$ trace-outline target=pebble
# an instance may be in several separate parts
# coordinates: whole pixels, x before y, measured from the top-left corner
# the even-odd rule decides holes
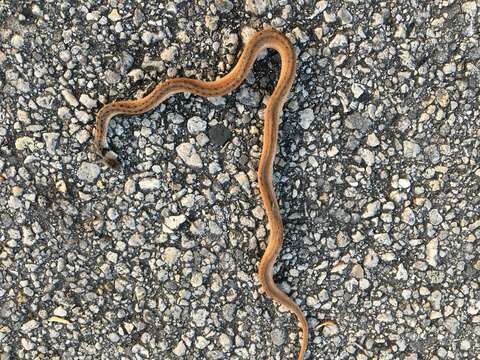
[[[462,11],[466,13],[472,18],[476,15],[477,11],[477,3],[474,1],[466,1],[461,5]]]
[[[365,148],[363,148],[359,150],[359,154],[364,161],[368,166],[372,166],[375,162],[375,157],[374,153],[370,150]]]
[[[364,259],[363,264],[366,268],[374,268],[378,265],[379,259],[378,254],[373,250],[369,249],[367,254]]]
[[[33,319],[28,321],[21,326],[21,331],[25,333],[28,333],[35,329],[40,325],[36,320]]]
[[[17,138],[15,142],[15,148],[18,150],[22,151],[28,149],[31,151],[33,151],[36,149],[36,145],[35,141],[31,137],[25,136],[23,137]]]
[[[100,173],[100,168],[97,164],[88,162],[82,162],[80,166],[77,171],[77,177],[81,180],[91,183],[95,181],[98,177]]]
[[[67,312],[65,310],[62,306],[58,306],[54,309],[53,314],[56,316],[61,317],[63,318],[67,316]]]
[[[372,124],[370,120],[365,116],[359,113],[352,113],[354,114],[348,116],[345,120],[345,126],[349,129],[360,130],[364,131],[368,129]]]
[[[308,109],[303,110],[299,113],[300,119],[300,126],[305,130],[310,128],[310,126],[314,120],[315,118],[313,110],[310,108],[306,108]]]
[[[149,31],[143,31],[142,35],[141,36],[142,41],[147,45],[158,42],[160,38],[159,37],[158,35],[153,33]]]
[[[365,219],[375,217],[378,213],[380,211],[381,205],[380,201],[375,201],[368,204],[367,205],[361,217]]]
[[[406,189],[410,188],[411,184],[411,182],[407,179],[402,178],[398,180],[398,184],[400,188]]]
[[[416,68],[417,67],[416,64],[415,60],[412,54],[406,50],[401,50],[400,53],[400,58],[401,64],[410,70],[414,71]]]
[[[187,128],[189,132],[193,135],[195,135],[206,130],[207,122],[205,121],[201,118],[197,116],[195,116],[187,120]]]
[[[443,222],[443,218],[438,210],[439,209],[432,209],[429,213],[429,220],[432,225],[437,226],[439,225]]]
[[[178,53],[178,51],[177,47],[171,46],[162,51],[160,55],[160,57],[163,61],[172,62],[176,57]]]
[[[132,78],[133,82],[137,82],[143,79],[144,78],[144,74],[143,70],[139,69],[135,69],[131,71],[127,74],[127,76]]]
[[[176,151],[178,155],[186,165],[190,166],[194,168],[202,168],[203,166],[202,160],[196,151],[194,146],[192,144],[188,143],[182,143],[176,147]]]
[[[17,49],[21,49],[24,45],[25,44],[24,39],[21,35],[17,34],[16,34],[12,36],[11,43],[12,46]]]
[[[164,232],[173,232],[173,231],[178,229],[182,223],[183,224],[186,220],[186,216],[182,214],[183,215],[174,216],[170,216],[165,219],[164,226],[163,225]]]
[[[96,107],[97,103],[97,101],[91,98],[87,95],[82,93],[79,99],[80,103],[84,105],[86,108],[90,110]]]
[[[252,13],[255,15],[261,15],[265,13],[269,8],[271,4],[271,0],[246,0],[245,3],[245,11]]]
[[[380,142],[376,135],[373,133],[372,133],[367,136],[367,145],[371,147],[376,147],[381,144],[380,143]]]
[[[449,103],[449,96],[448,91],[447,91],[444,89],[438,89],[436,93],[436,99],[439,105],[443,108],[447,107],[447,106]]]
[[[118,211],[114,208],[109,208],[107,211],[107,217],[112,221],[116,220],[119,216]]]
[[[452,62],[444,65],[442,69],[444,73],[448,75],[456,72],[456,64],[453,62]]]
[[[209,138],[212,142],[213,143],[219,146],[223,146],[230,139],[232,135],[231,131],[229,129],[222,125],[215,125],[211,127],[210,126],[208,133]]]
[[[344,7],[342,7],[338,12],[338,16],[343,24],[346,25],[351,23],[353,19],[353,18],[350,12]]]
[[[134,233],[133,235],[129,237],[128,244],[129,246],[134,247],[142,247],[145,242],[145,238],[141,235],[137,233]]]
[[[105,73],[105,78],[107,82],[108,83],[112,85],[117,83],[120,82],[121,78],[120,74],[111,70],[107,70]],[[84,104],[84,105],[88,106],[85,104]],[[82,101],[81,98],[80,100]],[[91,104],[90,102],[89,105]]]
[[[120,14],[119,14],[117,9],[112,9],[110,13],[109,12],[108,17],[112,22],[116,22],[120,20],[121,20],[122,16],[121,18]]]
[[[22,346],[26,351],[30,351],[34,349],[35,348],[35,344],[31,340],[24,338],[22,338],[21,341]]]
[[[134,64],[135,60],[134,57],[124,50],[121,54],[119,61],[115,64],[115,68],[117,72],[118,72],[122,75],[124,75],[131,69]]]
[[[219,342],[222,347],[222,348],[224,351],[228,351],[231,349],[232,345],[232,341],[230,337],[226,334],[222,333],[219,337]]]
[[[46,144],[46,148],[49,153],[53,155],[56,153],[56,148],[58,144],[58,140],[60,136],[60,134],[56,133],[43,133],[42,136],[44,139]]]
[[[173,350],[173,352],[176,356],[181,357],[182,357],[186,354],[186,350],[187,350],[185,345],[183,341],[181,339],[177,344]]]
[[[161,185],[161,181],[157,178],[143,178],[138,183],[141,190],[146,191],[152,191],[160,189]],[[130,183],[130,186],[132,186],[132,183]]]
[[[429,265],[433,267],[437,267],[438,247],[438,238],[437,240],[436,238],[429,241],[426,246],[426,260]]]
[[[261,98],[258,92],[256,92],[251,89],[247,87],[241,87],[236,96],[236,99],[239,103],[249,107],[253,107],[257,108],[261,102]]]
[[[206,321],[208,317],[208,313],[207,310],[202,308],[197,310],[192,313],[192,319],[195,324],[195,326],[199,327],[203,327],[206,325]]]
[[[77,107],[79,104],[79,103],[70,90],[65,89],[60,92],[68,104],[73,107]]]
[[[193,273],[191,278],[190,283],[194,288],[196,288],[200,287],[203,283],[203,277],[201,273],[197,272],[196,272],[194,273]]]
[[[174,265],[177,262],[180,255],[180,251],[177,248],[173,247],[169,247],[167,248],[166,248],[162,256],[163,262],[164,260],[166,264],[170,266]]]
[[[446,328],[451,334],[455,334],[459,331],[460,327],[460,323],[457,319],[453,317],[450,317],[446,319],[444,323]]]
[[[414,225],[416,220],[416,217],[414,212],[410,207],[406,207],[403,211],[401,217],[401,218],[403,222],[409,225]]]
[[[250,183],[247,175],[243,172],[240,172],[234,175],[235,178],[243,190],[249,195],[250,195],[251,191]]]
[[[361,265],[357,264],[356,264],[352,267],[351,274],[352,276],[357,279],[362,279],[366,276],[365,275],[364,271]]]
[[[346,36],[342,34],[337,34],[332,40],[329,45],[329,47],[333,49],[336,48],[343,48],[347,46],[348,45],[348,41]]]
[[[274,328],[271,334],[272,341],[274,345],[279,346],[283,345],[285,342],[285,334],[284,330],[276,328],[275,330]]]
[[[353,85],[352,83],[351,89],[354,96],[354,98],[358,99],[359,98],[363,95],[365,91],[365,87],[364,86],[360,84],[354,83]]]
[[[420,146],[417,143],[410,141],[407,140],[403,142],[403,152],[405,157],[408,158],[414,158],[418,156],[420,154],[421,150]]]

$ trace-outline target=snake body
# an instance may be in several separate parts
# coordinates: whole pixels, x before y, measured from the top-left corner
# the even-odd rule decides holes
[[[258,272],[258,278],[263,289],[268,297],[283,305],[296,315],[303,333],[298,359],[303,360],[308,342],[308,324],[302,311],[296,303],[276,285],[272,277],[273,267],[283,245],[283,225],[272,183],[273,164],[276,151],[279,121],[279,117],[295,77],[296,63],[296,57],[291,42],[281,33],[273,29],[265,29],[253,35],[246,45],[236,65],[228,74],[214,81],[204,81],[187,78],[178,78],[167,80],[159,84],[146,96],[140,99],[114,102],[105,105],[98,111],[96,119],[96,130],[94,145],[97,151],[107,165],[114,168],[120,168],[120,162],[116,153],[110,149],[107,140],[107,132],[110,120],[117,115],[135,115],[144,113],[153,109],[174,93],[187,92],[204,97],[222,96],[236,89],[244,80],[262,50],[268,48],[275,50],[279,53],[281,60],[281,67],[279,79],[266,107],[264,114],[263,146],[258,166],[258,184],[266,213],[270,230],[267,247],[260,262]]]

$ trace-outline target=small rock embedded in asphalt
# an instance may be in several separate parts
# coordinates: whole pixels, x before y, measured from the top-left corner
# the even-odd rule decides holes
[[[87,182],[92,182],[96,180],[100,173],[100,167],[95,163],[83,162],[80,166],[77,172],[77,175],[80,180],[83,180]]]
[[[213,143],[219,146],[223,146],[230,138],[232,134],[230,130],[224,126],[220,124],[219,125],[215,125],[209,128],[208,134],[211,141]]]

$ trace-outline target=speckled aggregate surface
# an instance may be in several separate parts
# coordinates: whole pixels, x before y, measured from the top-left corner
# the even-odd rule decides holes
[[[147,115],[113,120],[109,138],[125,164],[119,173],[100,164],[91,145],[96,110],[109,101],[142,97],[160,80],[181,76],[212,80],[230,71],[250,33],[270,25],[288,34],[298,55],[298,75],[283,114],[274,180],[285,225],[285,245],[275,270],[275,280],[302,307],[312,328],[308,359],[475,359],[480,352],[480,121],[479,88],[480,76],[479,1],[264,0],[166,1],[26,1],[0,0],[0,359],[296,359],[299,329],[292,315],[263,296],[255,275],[268,232],[256,181],[256,165],[261,151],[262,111],[278,75],[279,59],[272,51],[257,61],[245,84],[229,96],[210,99],[178,94]],[[317,328],[324,319],[334,320],[338,326]]]

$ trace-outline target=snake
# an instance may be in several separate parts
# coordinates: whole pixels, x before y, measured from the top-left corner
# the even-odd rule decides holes
[[[115,169],[119,169],[121,165],[118,155],[112,150],[107,141],[107,133],[110,121],[115,115],[140,115],[155,108],[166,99],[175,94],[185,92],[204,97],[214,97],[226,95],[240,86],[248,74],[261,51],[267,49],[275,50],[279,54],[281,62],[280,74],[275,87],[267,103],[264,113],[263,144],[260,158],[258,164],[258,184],[269,226],[269,233],[267,245],[258,267],[258,280],[267,297],[284,306],[297,317],[302,334],[298,359],[303,360],[308,344],[309,325],[300,307],[283,291],[278,287],[273,278],[273,269],[277,258],[282,248],[284,230],[278,202],[274,190],[272,180],[273,165],[276,153],[280,114],[286,101],[295,78],[296,68],[296,57],[291,41],[282,33],[270,27],[253,34],[245,46],[236,64],[229,73],[213,81],[205,81],[189,78],[175,78],[166,80],[160,83],[147,95],[141,99],[117,101],[106,104],[97,112],[96,118],[94,142],[94,148],[105,164]]]

